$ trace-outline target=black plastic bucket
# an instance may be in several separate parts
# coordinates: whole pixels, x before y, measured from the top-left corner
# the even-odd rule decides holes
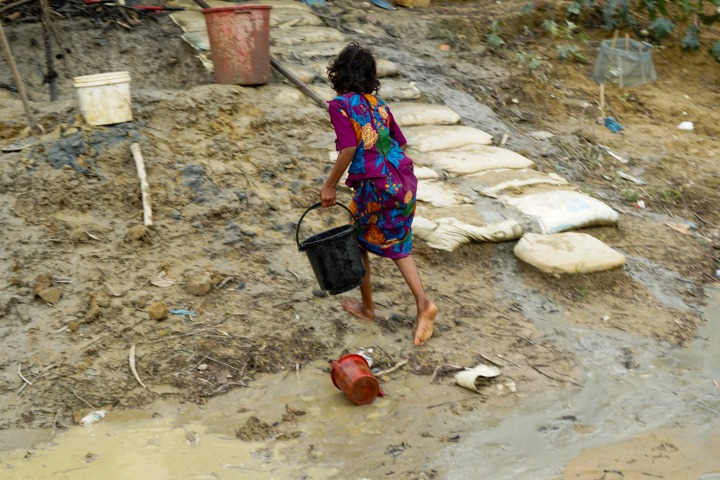
[[[306,253],[319,285],[322,290],[326,290],[331,296],[342,293],[357,287],[362,283],[365,271],[357,239],[357,227],[351,212],[348,208],[341,204],[336,204],[346,209],[353,219],[353,224],[336,227],[310,237],[300,242],[299,237],[300,226],[306,214],[313,210],[322,207],[321,203],[317,203],[306,210],[301,217],[296,230],[296,240],[299,250]]]

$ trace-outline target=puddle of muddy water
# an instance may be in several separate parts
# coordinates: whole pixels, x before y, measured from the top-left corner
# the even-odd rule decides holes
[[[203,406],[160,401],[141,411],[111,411],[104,420],[88,428],[76,426],[51,438],[48,432],[3,433],[0,440],[0,479],[121,479],[132,478],[173,479],[198,479],[395,478],[411,471],[417,479],[437,472],[437,478],[538,479],[555,478],[564,464],[584,449],[621,440],[662,426],[681,425],[700,441],[719,425],[720,395],[712,380],[720,378],[720,290],[706,312],[707,323],[696,341],[686,349],[674,349],[622,332],[596,331],[568,325],[559,311],[531,319],[537,326],[573,351],[587,374],[580,387],[551,390],[534,398],[523,397],[521,385],[517,396],[509,396],[489,407],[478,395],[449,384],[430,385],[428,378],[400,371],[383,386],[388,396],[363,407],[353,407],[331,382],[325,362],[315,362],[298,371],[264,377],[243,388],[213,399]],[[524,304],[527,312],[544,311],[532,305],[547,302],[523,286],[522,280],[510,267],[499,281],[498,290]],[[254,415],[267,424],[272,441],[240,441],[234,433]],[[625,347],[631,347],[643,368],[628,371],[619,360]],[[718,469],[709,464],[704,479],[713,479]],[[461,402],[466,408],[457,411],[450,407]],[[354,340],[362,344],[362,330]],[[288,417],[286,407],[297,413]]]

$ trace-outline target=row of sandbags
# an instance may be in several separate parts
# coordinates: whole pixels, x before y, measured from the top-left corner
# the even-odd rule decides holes
[[[519,258],[549,273],[581,273],[606,269],[623,264],[624,257],[589,235],[577,233],[558,233],[583,227],[616,224],[618,214],[605,204],[577,191],[561,176],[536,171],[534,162],[510,150],[492,145],[492,136],[476,128],[461,125],[460,115],[445,106],[411,101],[421,99],[422,93],[415,83],[400,78],[398,66],[384,59],[378,59],[378,74],[383,79],[379,95],[389,103],[394,116],[408,140],[408,154],[415,161],[418,179],[418,211],[413,228],[414,234],[434,248],[451,251],[461,244],[472,241],[495,242],[520,239],[514,250]],[[328,61],[348,43],[343,32],[328,27],[302,3],[285,0],[271,0],[263,3],[273,5],[270,16],[272,53],[297,76],[328,100],[336,96],[329,86],[326,71]],[[212,70],[204,18],[200,12],[186,11],[173,14],[173,20],[183,28],[183,37],[199,51],[199,58]],[[230,3],[211,0],[211,6],[222,6]],[[173,4],[184,6],[191,0],[176,0]],[[335,151],[329,156],[334,161]]]

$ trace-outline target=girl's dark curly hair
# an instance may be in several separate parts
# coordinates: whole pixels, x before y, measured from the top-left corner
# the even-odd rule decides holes
[[[328,76],[334,90],[340,94],[352,92],[363,94],[375,94],[380,87],[380,83],[377,77],[377,71],[376,62],[371,51],[355,42],[351,42],[329,64],[327,68]]]

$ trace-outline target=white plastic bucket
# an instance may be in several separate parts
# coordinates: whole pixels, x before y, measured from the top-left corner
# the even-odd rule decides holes
[[[87,123],[94,125],[106,125],[124,122],[132,120],[131,98],[130,91],[130,72],[123,71],[74,77],[74,86],[76,90],[81,111]]]

